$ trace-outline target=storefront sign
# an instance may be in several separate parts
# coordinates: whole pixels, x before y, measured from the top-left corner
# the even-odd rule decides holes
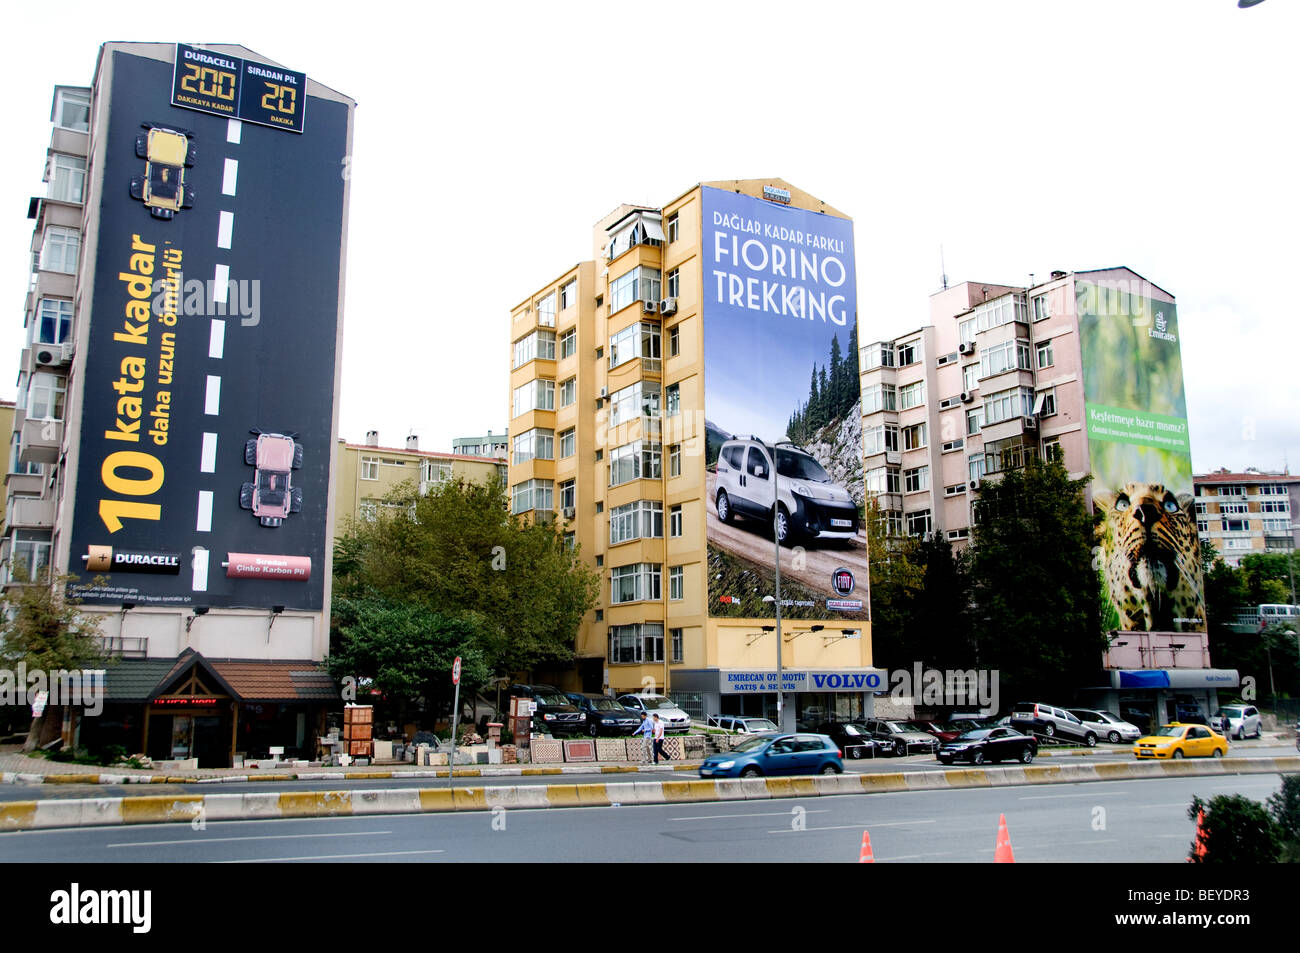
[[[219,699],[212,697],[164,697],[155,699],[150,704],[155,706],[170,707],[201,707],[212,708],[218,705]]]
[[[782,678],[778,681],[778,673],[774,671],[722,671],[718,673],[720,692],[728,694],[743,693],[798,692],[870,692],[887,690],[889,686],[887,671],[873,669],[855,669],[851,670],[787,670],[781,673]]]

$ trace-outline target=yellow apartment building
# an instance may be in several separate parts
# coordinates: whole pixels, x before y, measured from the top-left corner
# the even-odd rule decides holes
[[[576,263],[522,300],[511,311],[509,483],[512,512],[556,521],[603,580],[597,607],[582,621],[572,668],[535,673],[569,691],[668,693],[695,717],[721,712],[777,715],[778,684],[785,686],[785,723],[806,725],[829,716],[858,717],[872,712],[872,690],[889,687],[872,666],[864,534],[858,509],[848,502],[839,483],[780,431],[801,410],[800,400],[780,396],[771,415],[749,416],[747,407],[767,409],[767,394],[802,394],[809,387],[809,363],[781,364],[829,341],[833,331],[858,394],[851,220],[822,201],[778,179],[699,183],[660,207],[621,205],[594,226],[593,260]],[[853,435],[839,461],[822,453],[832,472],[852,472],[861,485],[860,407],[841,415]],[[793,529],[781,546],[779,600],[772,516]],[[771,480],[768,501],[742,499],[750,487]],[[752,437],[750,423],[763,427],[763,441]]]

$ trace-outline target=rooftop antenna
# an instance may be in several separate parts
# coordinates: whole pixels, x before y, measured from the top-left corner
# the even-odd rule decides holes
[[[948,287],[948,277],[946,273],[946,267],[944,261],[943,247],[942,244],[940,248],[941,258],[941,277],[942,289],[946,290]]]

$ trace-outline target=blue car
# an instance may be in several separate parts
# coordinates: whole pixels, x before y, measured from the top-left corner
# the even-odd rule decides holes
[[[829,737],[819,734],[780,734],[771,733],[756,735],[747,739],[727,753],[711,755],[701,764],[700,778],[737,777],[755,777],[802,774],[816,774],[829,775],[842,773],[843,766],[837,746]]]

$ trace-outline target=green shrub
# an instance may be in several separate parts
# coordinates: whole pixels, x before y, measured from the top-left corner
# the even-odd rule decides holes
[[[1281,850],[1278,826],[1265,808],[1253,799],[1239,795],[1221,795],[1211,798],[1208,803],[1195,796],[1187,814],[1195,822],[1203,811],[1202,834],[1190,845],[1189,863],[1275,863]]]

